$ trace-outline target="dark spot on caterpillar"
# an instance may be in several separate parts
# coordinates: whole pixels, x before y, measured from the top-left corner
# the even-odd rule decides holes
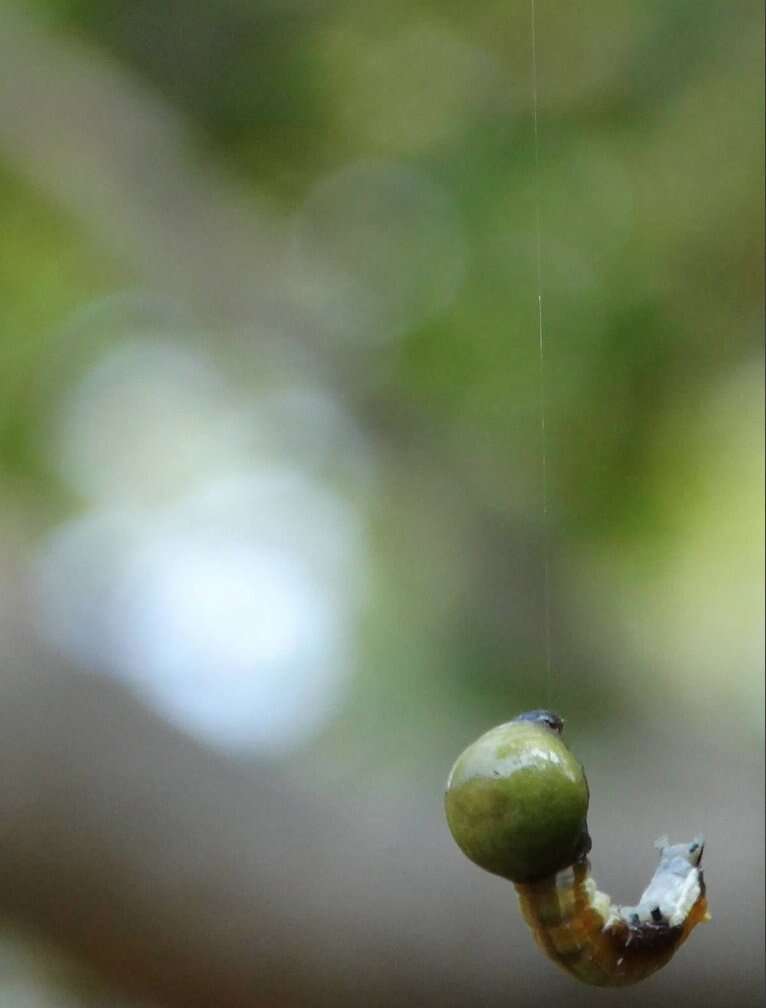
[[[652,907],[651,914],[652,920],[656,923],[662,922],[663,918],[661,910],[659,906]]]
[[[640,925],[640,917],[638,913],[634,913],[632,914],[631,915],[631,923],[636,926]]]
[[[581,863],[587,860],[587,856],[592,848],[592,840],[586,829],[581,834],[577,852],[575,859],[575,863]]]
[[[699,843],[695,842],[690,845],[689,850],[690,853],[694,853],[699,847]]]
[[[645,922],[625,928],[627,934],[624,941],[625,950],[632,945],[634,950],[651,951],[657,951],[674,946],[678,941],[683,931],[682,925],[672,926],[663,921],[659,923]],[[614,929],[616,938],[620,928]]]

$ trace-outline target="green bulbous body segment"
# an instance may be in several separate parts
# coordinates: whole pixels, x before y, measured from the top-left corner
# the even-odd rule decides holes
[[[459,756],[449,776],[445,798],[447,821],[455,841],[469,859],[484,869],[517,883],[525,883],[549,876],[585,857],[590,845],[586,822],[589,798],[588,784],[582,767],[560,738],[560,726],[553,729],[542,720],[522,718],[497,726],[483,735]]]

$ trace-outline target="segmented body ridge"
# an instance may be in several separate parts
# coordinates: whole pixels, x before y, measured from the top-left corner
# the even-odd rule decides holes
[[[596,986],[626,986],[640,981],[665,965],[697,924],[708,919],[704,882],[701,870],[693,868],[699,891],[683,920],[677,923],[666,919],[639,920],[635,913],[627,920],[624,910],[613,905],[606,894],[599,892],[591,876],[589,862],[584,860],[555,875],[532,883],[517,883],[516,888],[522,913],[538,944],[547,955],[562,968],[582,981]]]

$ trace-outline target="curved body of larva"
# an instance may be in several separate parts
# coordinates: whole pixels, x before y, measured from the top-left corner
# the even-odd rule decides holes
[[[688,909],[683,909],[677,923],[666,917],[646,920],[628,920],[625,909],[613,906],[606,895],[597,891],[586,860],[555,876],[535,883],[515,884],[522,913],[539,946],[557,965],[583,982],[598,986],[625,986],[639,982],[666,965],[697,924],[709,919],[702,873],[691,865],[693,895]]]
[[[659,865],[636,907],[617,906],[595,887],[587,857],[591,845],[586,821],[589,793],[584,771],[561,740],[563,721],[550,711],[531,711],[484,734],[458,758],[449,777],[445,800],[448,823],[458,845],[474,863],[515,883],[522,913],[540,947],[557,965],[581,981],[595,986],[628,986],[664,967],[697,924],[709,920],[703,875],[700,866],[704,843],[702,837],[672,846],[665,837],[655,843],[660,853]]]

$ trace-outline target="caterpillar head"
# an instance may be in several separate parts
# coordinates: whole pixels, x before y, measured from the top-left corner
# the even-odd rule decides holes
[[[564,721],[558,714],[551,711],[543,709],[536,709],[519,715],[513,719],[514,722],[527,721],[544,727],[558,735],[563,735]]]
[[[581,859],[590,847],[587,831],[588,787],[582,767],[562,741],[563,720],[551,711],[539,710],[526,713],[487,732],[463,752],[453,767],[448,780],[445,801],[447,820],[455,841],[468,858],[486,870],[516,882],[527,882],[547,877]]]

